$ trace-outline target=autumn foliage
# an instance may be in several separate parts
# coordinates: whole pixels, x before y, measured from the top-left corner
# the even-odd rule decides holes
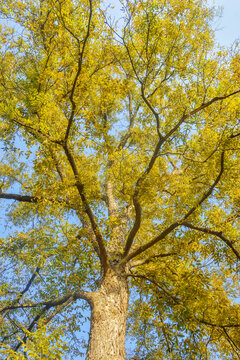
[[[1,272],[0,354],[5,359],[81,359],[85,350],[79,339],[83,320],[92,310],[91,334],[87,354],[89,360],[125,360],[124,340],[126,327],[126,356],[129,360],[135,355],[142,359],[238,359],[240,355],[240,309],[238,304],[240,245],[239,240],[240,172],[239,151],[240,128],[239,117],[240,106],[239,51],[237,43],[229,50],[217,46],[212,28],[215,11],[203,0],[121,0],[115,10],[100,0],[3,0],[0,5],[1,23],[0,73],[1,201],[8,230],[0,240]],[[106,324],[110,317],[114,326],[111,345]],[[100,309],[107,317],[101,325]],[[103,344],[97,344],[99,328]]]

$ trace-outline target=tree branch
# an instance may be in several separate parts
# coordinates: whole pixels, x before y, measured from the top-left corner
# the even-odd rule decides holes
[[[68,295],[66,295],[56,300],[52,300],[44,302],[32,304],[30,305],[21,305],[13,307],[8,307],[8,309],[11,309],[35,307],[43,305],[45,306],[35,317],[30,324],[27,329],[27,331],[31,331],[35,325],[36,325],[39,320],[49,309],[53,307],[60,306],[60,308],[58,309],[45,320],[45,324],[47,324],[55,315],[61,311],[69,304],[73,301],[79,299],[84,299],[89,302],[90,306],[91,304],[91,294],[88,293],[84,291],[79,291]],[[27,335],[25,334],[22,340],[18,343],[14,349],[14,351],[17,351],[27,339]]]
[[[45,133],[44,133],[38,129],[34,129],[31,125],[25,124],[20,121],[15,119],[11,119],[11,121],[12,121],[19,126],[25,128],[23,129],[27,129],[30,134],[35,138],[39,140],[39,137],[45,139],[49,140],[51,142],[56,144],[60,144],[62,142],[59,140],[53,139],[49,134]]]
[[[240,93],[240,89],[236,91],[231,93],[227,95],[220,96],[212,98],[212,99],[205,103],[202,103],[200,106],[193,110],[188,113],[185,112],[182,116],[178,122],[164,137],[164,141],[165,141],[177,130],[186,119],[193,115],[194,115],[208,107],[212,104],[218,101],[220,101],[226,99],[239,93]]]
[[[6,310],[22,309],[27,308],[32,308],[40,306],[45,306],[46,311],[47,310],[53,307],[55,307],[61,305],[65,303],[71,298],[72,298],[72,300],[82,299],[86,300],[90,305],[91,303],[91,293],[89,293],[85,291],[77,291],[70,294],[65,295],[57,299],[33,303],[29,304],[25,304],[11,305],[4,308],[0,310],[0,313]]]
[[[220,171],[216,179],[212,185],[206,193],[204,193],[202,197],[195,206],[190,209],[187,214],[183,217],[182,221],[176,222],[172,224],[160,234],[144,245],[141,246],[136,250],[127,256],[127,252],[124,252],[124,257],[123,262],[126,262],[140,254],[154,245],[159,241],[163,239],[171,232],[183,222],[201,205],[212,193],[215,187],[218,183],[220,180],[224,170],[224,151],[223,149],[221,156],[221,166]]]
[[[231,249],[236,256],[239,261],[240,259],[240,254],[238,250],[233,246],[233,242],[229,240],[224,236],[223,237],[222,231],[217,231],[209,229],[210,228],[196,226],[187,222],[182,222],[181,225],[191,229],[195,230],[208,234],[216,236],[222,240],[223,240],[226,245]]]
[[[158,112],[157,112],[151,104],[150,102],[145,95],[145,92],[143,83],[141,83],[141,94],[144,101],[148,108],[150,109],[154,116],[156,120],[157,128],[157,133],[160,139],[162,139],[162,134],[160,132],[160,121]]]
[[[162,291],[169,297],[175,302],[173,303],[179,304],[181,302],[179,298],[173,295],[167,290],[154,280],[144,275],[134,274],[127,274],[127,276],[137,278],[143,279],[152,283],[153,284]]]
[[[130,232],[128,236],[124,250],[123,257],[126,257],[131,247],[135,237],[140,227],[141,223],[141,207],[139,202],[138,197],[140,190],[142,184],[151,170],[156,160],[161,146],[163,142],[162,138],[160,139],[159,139],[147,168],[145,170],[141,176],[138,179],[136,183],[134,192],[133,197],[133,203],[135,210],[135,219],[133,227]]]
[[[85,218],[84,219],[84,215],[79,212],[81,211],[77,211],[76,213],[78,217],[82,224],[83,228],[87,230],[89,236],[88,237],[91,244],[93,248],[99,259],[101,259],[100,256],[99,247],[95,237],[95,235],[91,227],[91,225],[89,222],[89,218],[87,222]],[[81,235],[78,235],[79,240],[81,237]]]
[[[178,222],[172,223],[169,227],[164,230],[157,236],[147,243],[141,246],[137,249],[124,258],[122,259],[122,263],[125,263],[144,252],[153,246],[161,240],[162,240],[176,228],[181,224]]]
[[[71,127],[73,122],[76,109],[76,104],[73,98],[74,98],[74,94],[77,83],[77,81],[80,75],[82,68],[83,59],[84,53],[86,46],[90,33],[90,28],[92,16],[92,0],[89,0],[89,15],[87,29],[86,35],[83,41],[83,43],[78,62],[78,68],[75,76],[70,94],[70,100],[72,107],[70,116],[68,122],[67,131],[66,129],[65,137],[64,141],[67,142],[70,133]]]
[[[209,321],[206,321],[202,319],[199,319],[195,316],[196,321],[200,323],[205,325],[210,326],[213,328],[217,328],[222,329],[224,333],[226,336],[227,340],[238,358],[240,358],[238,351],[240,350],[236,343],[233,340],[229,335],[227,332],[227,329],[230,328],[239,328],[240,326],[240,324],[223,324],[225,325],[213,323]]]
[[[41,305],[45,305],[45,308],[38,314],[35,317],[26,330],[31,331],[35,325],[44,314],[52,307],[60,306],[60,309],[56,310],[47,320],[46,318],[46,323],[50,321],[58,312],[62,310],[71,302],[79,298],[84,299],[89,302],[90,306],[91,304],[91,294],[88,293],[84,291],[79,291],[72,294],[66,295],[56,300],[47,301],[47,302],[41,304]],[[16,351],[20,348],[22,344],[26,342],[27,338],[26,334],[23,339],[17,344],[14,350]]]
[[[123,256],[123,258],[127,255],[131,247],[135,237],[141,225],[141,216],[142,212],[140,203],[139,203],[137,194],[135,194],[133,198],[133,203],[135,210],[135,219],[134,224],[128,236],[125,246]]]
[[[27,329],[27,331],[31,331],[35,325],[41,317],[47,310],[46,308],[44,309],[37,315],[35,317],[30,324]],[[24,335],[23,339],[18,343],[14,349],[14,351],[16,351],[21,347],[23,343],[25,343],[27,339],[27,335]]]
[[[51,155],[51,159],[52,158],[56,168],[56,170],[62,182],[65,182],[63,181],[67,179],[67,178],[66,174],[62,166],[61,167],[61,163],[51,146],[49,146],[49,150]]]
[[[28,282],[26,286],[22,292],[20,294],[19,298],[16,300],[18,301],[20,300],[20,296],[21,297],[28,291],[36,277],[38,275],[40,271],[40,267],[36,267],[35,271],[34,272]]]
[[[236,133],[238,134],[232,134],[231,133],[230,138],[235,138],[239,136],[240,136],[240,133]]]
[[[212,185],[210,187],[208,191],[203,194],[202,198],[198,201],[197,205],[193,206],[187,213],[183,218],[183,221],[187,219],[204,201],[211,195],[215,187],[218,183],[220,180],[224,170],[224,159],[225,151],[223,150],[221,154],[220,172],[219,173],[216,179]]]
[[[240,327],[240,324],[220,324],[212,323],[212,322],[208,320],[208,321],[203,319],[199,319],[199,318],[195,316],[194,319],[198,322],[209,326],[221,328],[236,328]]]
[[[84,218],[80,211],[76,210],[76,213],[84,228],[86,228],[90,233],[91,231],[90,240],[90,241],[94,249],[94,250],[99,258],[100,260],[100,255],[98,245],[95,239],[95,235],[90,228],[91,228],[91,226]],[[52,158],[56,167],[57,172],[62,182],[67,181],[67,177],[65,172],[59,160],[51,147],[49,147],[49,150]],[[69,204],[68,200],[66,200],[66,203]],[[78,235],[77,237],[80,239],[80,238]]]
[[[32,308],[40,306],[44,306],[48,309],[52,307],[60,305],[67,301],[72,295],[72,294],[68,295],[65,295],[62,297],[56,300],[52,300],[39,302],[30,304],[25,304],[11,305],[4,308],[0,310],[0,313],[6,310],[11,310],[28,308]]]
[[[55,316],[63,310],[67,306],[72,302],[74,301],[74,297],[72,295],[66,302],[62,304],[47,318],[44,322],[45,325],[49,323],[53,318]]]
[[[140,107],[140,105],[137,105],[135,110],[133,113],[132,104],[132,99],[131,92],[128,97],[129,97],[129,125],[126,133],[121,138],[117,148],[119,150],[123,149],[127,142],[127,141],[131,135],[133,126],[134,124],[135,119],[137,115],[137,113]]]
[[[239,360],[240,358],[240,357],[239,353],[240,349],[237,345],[235,341],[230,337],[226,329],[227,328],[223,328],[223,331],[226,336],[227,340],[235,353],[237,356]]]
[[[4,193],[0,193],[0,198],[12,200],[16,200],[22,202],[37,203],[39,200],[39,198],[34,196],[26,195],[10,194]]]
[[[96,221],[92,211],[89,205],[84,192],[84,186],[82,182],[81,183],[80,175],[77,168],[75,161],[72,154],[67,145],[68,144],[64,144],[62,145],[70,165],[74,174],[76,181],[76,186],[84,207],[84,209],[90,221],[92,228],[93,231],[95,235],[97,243],[99,247],[100,260],[103,267],[105,274],[107,270],[109,265],[107,254],[104,244],[104,241],[99,228]]]
[[[0,192],[0,199],[16,200],[20,202],[25,202],[37,204],[40,200],[41,202],[41,197],[39,197],[28,195],[13,194],[3,193]],[[68,205],[69,205],[69,202],[66,200],[58,198],[54,199],[55,198],[48,198],[49,202],[50,201],[61,203],[64,203]]]
[[[126,257],[131,247],[135,237],[140,227],[141,223],[141,216],[140,205],[138,199],[138,195],[142,184],[147,176],[151,170],[157,158],[159,151],[161,147],[168,139],[172,134],[176,132],[181,125],[186,119],[208,107],[212,104],[218,101],[223,100],[236,94],[240,93],[240,89],[234,92],[227,95],[216,97],[205,103],[188,113],[185,112],[175,126],[164,136],[160,137],[148,166],[141,176],[138,179],[135,186],[135,190],[133,195],[133,199],[135,210],[135,221],[133,227],[130,232],[125,246],[124,251],[123,257]],[[185,215],[183,220],[186,220],[211,194],[215,186],[216,186],[220,179],[224,169],[224,150],[221,156],[221,169],[219,174],[215,181],[208,191],[205,193],[196,206],[189,210],[189,212]],[[147,243],[146,245],[146,249],[140,251],[137,255],[149,248]],[[155,238],[148,244],[155,244]],[[177,225],[172,224],[166,231],[170,228],[174,226],[174,229]],[[162,239],[161,235],[159,239]],[[137,253],[135,251],[133,254]]]
[[[20,292],[18,297],[12,301],[12,305],[13,304],[19,303],[19,302],[25,293],[28,291],[36,277],[39,273],[40,269],[39,267],[36,267],[36,269],[29,280],[24,289]],[[8,311],[6,310],[11,310],[11,308],[7,307],[2,308],[4,309],[0,309],[0,313],[3,312],[7,311],[3,316],[4,318],[8,313]],[[13,308],[14,306],[15,305],[10,306]]]
[[[156,255],[153,255],[143,259],[137,260],[133,262],[131,262],[131,264],[130,268],[131,268],[147,264],[157,258],[163,258],[171,256],[174,256],[179,255],[175,252],[170,252],[172,253],[164,253]]]

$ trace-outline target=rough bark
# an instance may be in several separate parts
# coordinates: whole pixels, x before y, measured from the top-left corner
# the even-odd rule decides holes
[[[92,308],[91,321],[91,325],[87,356],[87,360],[125,360],[125,345],[126,325],[128,302],[128,290],[127,281],[123,271],[118,268],[108,270],[102,283],[98,291],[91,294],[91,304]]]

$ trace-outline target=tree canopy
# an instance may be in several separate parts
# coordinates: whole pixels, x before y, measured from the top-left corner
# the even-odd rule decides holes
[[[0,5],[1,22],[0,33],[0,116],[1,160],[0,167],[1,203],[6,213],[7,235],[0,239],[1,276],[0,354],[5,359],[80,359],[82,321],[99,300],[95,299],[109,275],[116,274],[121,290],[121,279],[126,279],[129,297],[127,320],[127,359],[137,355],[141,359],[240,359],[239,264],[240,257],[239,216],[240,199],[239,154],[240,125],[239,118],[240,105],[239,50],[237,43],[230,50],[216,46],[212,24],[217,12],[204,0],[122,0],[119,19],[114,18],[111,8],[100,0],[3,0]],[[105,359],[118,359],[107,354]]]

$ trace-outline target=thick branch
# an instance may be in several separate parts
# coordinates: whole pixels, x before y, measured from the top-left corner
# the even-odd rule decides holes
[[[235,138],[239,136],[240,136],[240,133],[236,133],[238,134],[232,134],[231,133],[230,138]]]
[[[35,316],[35,317],[30,324],[27,329],[29,331],[31,331],[35,325],[36,323],[37,325],[37,323],[41,317],[46,311],[46,309],[43,309],[39,314]],[[14,349],[14,351],[16,351],[21,347],[23,343],[25,343],[27,339],[27,335],[25,335],[22,340],[18,343]]]
[[[51,309],[49,308],[54,307],[62,304],[66,302],[72,295],[71,293],[70,295],[66,295],[58,299],[54,300],[45,301],[34,303],[29,304],[25,304],[11,305],[4,308],[0,310],[0,312],[2,312],[6,310],[10,310],[28,308],[32,308],[40,306],[44,306],[48,309]]]
[[[37,266],[34,272],[28,282],[26,286],[22,292],[20,294],[18,299],[17,300],[21,299],[19,298],[21,297],[28,291],[36,277],[39,273],[40,272],[40,268],[38,267]]]
[[[232,348],[236,355],[237,355],[238,359],[240,359],[240,357],[239,353],[240,349],[238,345],[236,343],[229,335],[226,329],[227,328],[223,328],[223,331],[226,336],[226,338]]]
[[[118,212],[118,205],[115,199],[114,195],[113,180],[111,176],[112,175],[109,175],[106,181],[105,187],[106,195],[106,200],[108,208],[108,212],[110,217],[113,216],[117,216]]]
[[[88,295],[88,293],[83,291],[84,292],[78,292],[68,295],[66,295],[56,300],[52,300],[41,304],[46,306],[40,311],[35,317],[26,330],[30,331],[32,330],[34,326],[38,323],[39,319],[52,307],[60,306],[60,309],[58,309],[46,319],[46,323],[50,321],[58,312],[62,310],[71,302],[79,298],[83,298],[89,302],[90,302],[90,298]],[[24,335],[23,339],[17,344],[14,350],[16,351],[20,348],[22,344],[26,342],[27,338],[27,335]]]
[[[28,195],[13,194],[1,193],[0,191],[0,199],[16,200],[20,202],[25,202],[37,204],[41,199],[41,197],[39,197]],[[64,203],[68,205],[69,205],[68,201],[60,198],[48,198],[49,202],[50,201],[61,203]]]
[[[85,216],[78,211],[77,211],[76,213],[78,217],[82,224],[83,228],[87,230],[88,231],[89,239],[90,242],[93,248],[99,259],[100,259],[100,255],[99,248],[98,244],[95,238],[95,234],[94,234],[88,219],[88,221],[83,217]],[[79,240],[81,237],[81,235],[78,235]]]
[[[140,203],[139,203],[137,195],[136,194],[133,198],[133,202],[135,210],[135,221],[133,226],[128,236],[124,251],[123,257],[125,257],[128,253],[131,247],[135,237],[140,227],[141,223],[141,214],[142,212]]]
[[[240,350],[233,340],[232,339],[227,332],[227,328],[236,328],[240,327],[240,324],[228,324],[224,325],[213,323],[209,321],[202,320],[198,319],[195,315],[195,318],[197,321],[198,322],[205,325],[210,326],[213,328],[216,328],[221,329],[226,336],[226,339],[229,343],[235,353],[236,354],[238,358],[240,358],[239,355],[238,351]]]
[[[175,133],[184,121],[193,115],[194,115],[208,107],[212,104],[218,101],[220,101],[237,94],[240,93],[240,90],[238,90],[234,92],[227,95],[216,97],[215,97],[207,102],[206,103],[202,103],[200,106],[193,110],[188,113],[185,112],[177,123],[164,137],[164,141],[166,141],[169,137]]]
[[[132,104],[132,96],[130,92],[129,97],[129,125],[127,131],[122,137],[118,145],[118,150],[119,150],[123,149],[127,142],[127,141],[131,135],[133,126],[134,124],[135,119],[137,115],[137,113],[140,107],[140,105],[136,106],[136,108],[134,112],[133,113]]]
[[[95,240],[95,236],[91,229],[89,229],[92,226],[83,218],[83,214],[80,213],[80,211],[76,211],[76,213],[82,224],[84,228],[88,229],[88,231],[91,232],[90,241],[95,251],[99,258],[100,258],[99,250],[97,242]],[[49,148],[51,155],[56,167],[56,169],[62,182],[67,181],[67,177],[65,172],[59,160],[51,147],[49,147]],[[67,205],[68,204],[68,200],[66,200]],[[79,235],[78,238],[80,239]]]
[[[74,298],[72,297],[70,297],[66,302],[62,304],[56,309],[51,314],[44,322],[45,325],[49,323],[59,312],[60,314],[62,310],[66,308],[69,304],[74,301]]]
[[[54,163],[56,168],[56,170],[62,182],[67,179],[66,173],[65,172],[62,166],[60,161],[55,153],[53,148],[50,146],[49,145],[49,150]]]
[[[145,179],[151,170],[157,158],[160,148],[162,144],[162,139],[159,139],[159,140],[156,146],[153,154],[148,166],[144,172],[138,179],[136,183],[134,192],[133,197],[133,202],[135,210],[135,219],[133,227],[130,232],[125,245],[123,257],[127,256],[128,253],[131,247],[135,237],[140,227],[141,223],[141,207],[138,198],[139,192],[142,184]]]
[[[13,119],[10,120],[12,121],[19,126],[22,127],[28,131],[34,138],[38,140],[41,139],[46,140],[46,139],[52,143],[59,144],[60,144],[60,141],[53,138],[47,133],[44,133],[38,129],[36,129],[30,125],[29,124],[25,124],[19,120]]]
[[[22,202],[36,203],[39,199],[38,198],[34,196],[26,195],[12,194],[0,193],[0,198],[12,200],[16,200]]]

